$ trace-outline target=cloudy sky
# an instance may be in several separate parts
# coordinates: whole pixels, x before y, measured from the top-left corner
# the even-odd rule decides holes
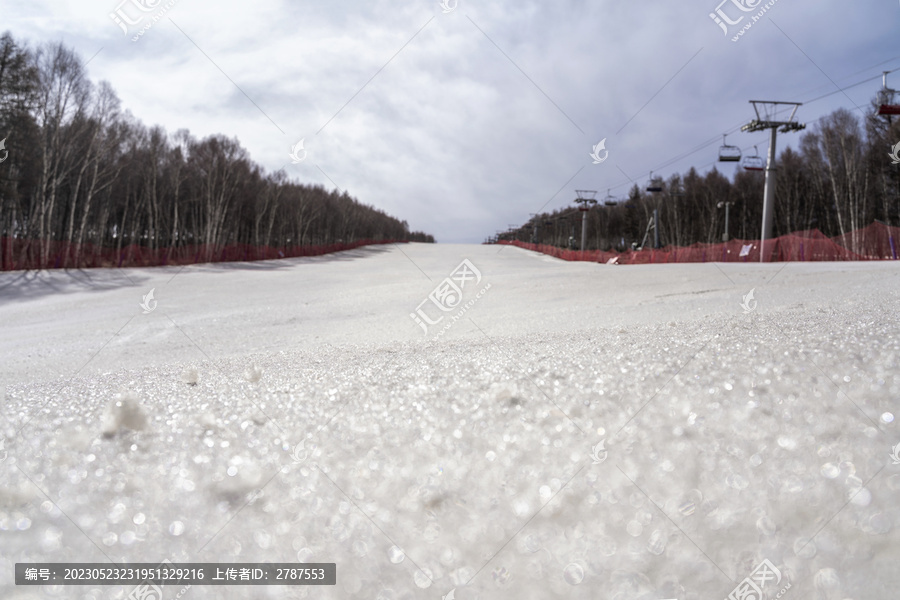
[[[439,242],[479,242],[534,213],[571,205],[577,189],[599,189],[598,197],[625,195],[633,180],[645,185],[650,171],[665,176],[694,167],[703,172],[713,168],[722,133],[731,133],[728,142],[765,154],[768,135],[739,132],[740,126],[754,116],[748,99],[800,100],[799,119],[810,124],[838,107],[864,108],[881,85],[880,72],[900,67],[900,3],[895,0],[748,0],[544,1],[401,0],[385,1],[316,0],[244,2],[221,0],[0,0],[0,28],[33,45],[61,39],[85,58],[91,79],[110,81],[126,108],[148,125],[161,124],[171,133],[185,127],[198,137],[219,133],[237,138],[268,172],[284,168],[293,179],[335,187],[435,235]],[[307,158],[293,165],[288,152],[302,138]],[[593,164],[591,148],[605,138],[604,162]],[[779,150],[800,140],[798,133],[779,136]],[[718,10],[719,20],[740,21],[724,30],[709,16]],[[727,163],[718,168],[730,177],[736,167]],[[888,81],[900,90],[900,70]],[[772,3],[756,23],[751,18]],[[753,23],[735,42],[738,30]]]

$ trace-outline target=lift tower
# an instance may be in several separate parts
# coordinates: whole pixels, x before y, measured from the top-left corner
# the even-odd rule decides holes
[[[740,130],[752,132],[770,129],[770,139],[767,163],[765,169],[765,181],[762,226],[760,245],[760,263],[769,261],[770,254],[765,243],[772,238],[772,231],[774,219],[774,202],[776,183],[775,171],[776,151],[776,136],[778,131],[785,133],[804,129],[807,125],[793,121],[797,109],[803,103],[774,101],[750,101],[756,113],[756,119],[743,126]],[[775,120],[781,105],[793,106],[787,120]]]
[[[587,224],[587,213],[590,209],[590,205],[597,204],[597,200],[594,198],[597,192],[596,190],[576,190],[577,197],[575,202],[581,204],[578,210],[582,212],[582,224],[581,247],[581,252],[584,252],[585,248]]]

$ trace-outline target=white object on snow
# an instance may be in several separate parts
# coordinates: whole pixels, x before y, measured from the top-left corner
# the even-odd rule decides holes
[[[249,382],[254,383],[258,382],[261,378],[262,374],[262,369],[256,365],[252,364],[245,370],[244,374],[244,378]]]
[[[181,380],[185,383],[193,386],[198,384],[199,378],[199,373],[197,368],[193,366],[188,366],[190,367],[185,368],[181,375]]]
[[[141,406],[137,393],[128,391],[119,393],[116,397],[108,406],[103,416],[102,427],[103,436],[111,437],[123,429],[142,430],[146,428],[148,421],[146,414]]]

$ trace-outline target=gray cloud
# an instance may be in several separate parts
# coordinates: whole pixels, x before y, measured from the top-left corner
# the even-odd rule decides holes
[[[324,172],[343,190],[449,242],[476,242],[511,223],[520,223],[546,203],[549,210],[570,204],[576,187],[625,194],[631,185],[621,171],[644,181],[651,169],[664,176],[694,166],[703,171],[712,167],[719,138],[752,117],[749,98],[803,101],[835,90],[834,82],[845,86],[900,64],[891,53],[900,25],[900,6],[872,0],[829,6],[810,0],[780,0],[735,44],[709,17],[717,1],[653,2],[547,2],[502,0],[486,4],[459,0],[456,10],[444,15],[438,2],[239,2],[180,0],[137,42],[131,42],[109,17],[119,0],[3,2],[4,27],[33,44],[62,38],[87,58],[104,48],[88,66],[91,78],[109,80],[129,109],[146,124],[163,124],[170,132],[186,127],[196,136],[218,133],[238,137],[254,159],[270,171],[285,167],[291,177],[332,187]],[[881,82],[873,81],[800,108],[800,119],[809,123],[840,106],[866,106]],[[728,141],[764,152],[766,135],[733,133]],[[605,137],[611,157],[601,165],[591,165],[590,147]],[[310,157],[300,165],[290,165],[289,148],[303,137]],[[712,139],[711,145],[664,168],[658,167]],[[780,150],[800,139],[794,134],[779,141]]]

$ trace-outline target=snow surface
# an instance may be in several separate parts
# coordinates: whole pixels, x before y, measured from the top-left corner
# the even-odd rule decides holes
[[[457,600],[517,599],[722,600],[766,558],[782,572],[782,582],[765,587],[771,599],[790,582],[785,599],[882,600],[900,598],[900,466],[889,456],[900,439],[895,418],[900,412],[900,320],[896,311],[900,264],[887,262],[611,266],[565,262],[512,247],[414,244],[364,248],[323,257],[168,268],[0,274],[0,382],[5,386],[0,427],[0,598],[126,598],[126,586],[26,587],[12,584],[15,562],[335,562],[338,585],[331,587],[191,587],[181,598],[441,599],[452,591]],[[462,290],[467,311],[442,337],[422,331],[409,315],[466,258],[482,275]],[[158,305],[146,314],[139,304],[152,288]],[[181,589],[167,585],[164,598],[175,598]]]

